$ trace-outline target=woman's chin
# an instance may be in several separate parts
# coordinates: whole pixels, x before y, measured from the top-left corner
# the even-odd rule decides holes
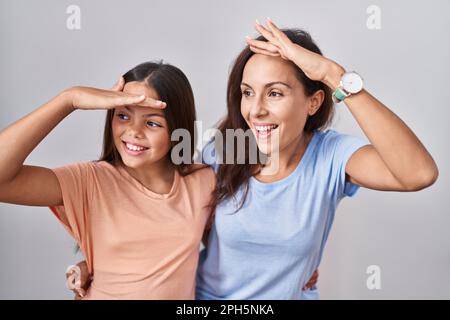
[[[258,141],[257,145],[260,152],[267,156],[269,156],[272,154],[277,153],[276,147],[269,142],[271,141]]]

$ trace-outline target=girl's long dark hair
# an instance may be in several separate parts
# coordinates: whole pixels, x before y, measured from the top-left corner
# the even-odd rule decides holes
[[[257,164],[250,164],[249,157],[249,143],[246,139],[245,152],[246,159],[245,164],[237,164],[237,152],[235,152],[235,158],[233,164],[220,164],[218,170],[216,187],[214,191],[210,206],[213,211],[223,201],[235,196],[237,191],[242,187],[244,187],[243,197],[240,201],[240,205],[236,211],[240,209],[245,202],[247,196],[249,179],[258,172],[262,162],[259,156]],[[229,145],[235,145],[237,144],[227,140],[226,129],[242,129],[245,131],[250,129],[241,114],[240,107],[242,95],[240,86],[242,81],[243,71],[245,66],[248,61],[254,54],[248,46],[243,49],[234,62],[229,76],[227,90],[227,115],[220,123],[218,127],[224,138],[223,150],[215,150],[222,155]],[[312,132],[317,129],[323,129],[331,124],[334,114],[331,90],[323,82],[310,80],[299,67],[294,64],[297,78],[302,84],[306,95],[311,96],[319,90],[323,90],[325,94],[324,100],[321,106],[315,114],[308,117],[304,129],[305,133]],[[298,29],[283,29],[283,31],[291,41],[309,50],[322,55],[321,51],[311,38],[310,34],[305,31]],[[262,35],[257,40],[267,41]],[[231,138],[235,139],[234,134]]]
[[[194,138],[196,115],[193,91],[187,78],[183,72],[178,68],[172,65],[160,61],[158,62],[145,62],[138,65],[123,75],[125,83],[133,81],[144,82],[156,91],[160,100],[166,102],[167,106],[164,110],[164,114],[167,122],[170,136],[173,131],[177,129],[184,129],[188,131],[190,135],[191,154],[189,155],[190,163],[182,163],[176,166],[177,170],[182,176],[191,173],[191,166],[195,148],[195,143]],[[120,155],[114,143],[112,131],[112,122],[114,115],[114,108],[107,111],[105,122],[102,153],[99,161],[105,161],[113,165],[123,163]],[[175,141],[171,141],[171,149],[168,154],[169,159],[172,148],[179,142]],[[186,150],[181,150],[180,157],[184,158],[182,152]]]

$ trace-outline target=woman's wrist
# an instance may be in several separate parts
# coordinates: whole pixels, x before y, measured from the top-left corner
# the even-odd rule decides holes
[[[339,87],[342,75],[345,73],[345,69],[337,63],[333,61],[330,61],[327,70],[325,77],[323,81],[333,92]]]

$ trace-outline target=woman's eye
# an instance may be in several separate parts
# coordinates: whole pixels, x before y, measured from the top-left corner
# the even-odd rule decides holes
[[[119,113],[117,116],[118,117],[120,118],[118,119],[124,120],[128,120],[125,118],[128,118],[128,116],[124,114]]]
[[[248,90],[244,90],[242,93],[242,95],[247,96],[247,97],[251,95],[251,92]]]
[[[271,91],[269,95],[273,97],[279,97],[283,96],[282,93],[274,91]]]
[[[161,125],[155,122],[149,121],[146,123],[151,127],[161,127]]]

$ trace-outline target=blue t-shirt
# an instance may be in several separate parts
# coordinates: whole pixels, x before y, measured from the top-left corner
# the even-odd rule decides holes
[[[342,198],[354,196],[360,187],[345,180],[345,169],[347,161],[355,151],[370,142],[361,138],[344,134],[329,129],[325,131],[316,130],[295,170],[287,177],[273,183],[264,183],[251,176],[247,198],[242,208],[235,213],[236,208],[240,204],[243,188],[239,190],[235,199],[229,199],[223,202],[216,208],[215,217],[209,236],[207,247],[201,251],[197,275],[196,299],[318,299],[317,287],[305,293],[302,289],[319,265],[325,244],[333,221],[336,208]],[[217,166],[213,140],[203,148],[203,160],[214,167],[217,172]]]

